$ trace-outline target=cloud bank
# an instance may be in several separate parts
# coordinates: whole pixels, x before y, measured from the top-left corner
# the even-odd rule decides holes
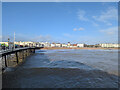
[[[106,11],[102,12],[99,16],[93,16],[93,20],[94,18],[97,22],[98,21],[102,22],[108,25],[112,25],[112,23],[110,21],[114,20],[118,20],[118,13],[117,9],[113,7],[109,7]]]

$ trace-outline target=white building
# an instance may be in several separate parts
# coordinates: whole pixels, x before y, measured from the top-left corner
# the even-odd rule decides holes
[[[55,44],[53,43],[52,42],[51,47],[55,47]]]
[[[0,42],[0,44],[4,44],[8,45],[8,42]]]
[[[48,42],[44,42],[46,43],[42,42],[41,44],[45,46],[43,47],[50,47],[52,45]]]
[[[85,47],[85,44],[77,44],[77,47]]]
[[[9,49],[13,49],[14,47],[14,43],[13,42],[9,42]]]
[[[36,44],[36,47],[41,47],[41,45],[38,41]]]
[[[58,43],[57,44],[56,42],[55,47],[62,47],[62,44]]]
[[[100,44],[101,47],[108,48],[116,48],[120,47],[120,44]]]
[[[31,47],[35,45],[35,44],[36,43],[32,42],[27,41],[29,42],[24,42],[18,41],[20,42],[15,42],[15,44],[24,46],[28,46]]]
[[[67,44],[62,44],[62,47],[67,47]]]

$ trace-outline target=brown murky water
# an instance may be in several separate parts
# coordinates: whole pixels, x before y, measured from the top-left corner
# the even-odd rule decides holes
[[[118,52],[115,50],[37,50],[35,54],[30,56],[26,58],[26,63],[25,61],[22,65],[15,68],[9,68],[8,71],[3,74],[3,88],[118,88]]]

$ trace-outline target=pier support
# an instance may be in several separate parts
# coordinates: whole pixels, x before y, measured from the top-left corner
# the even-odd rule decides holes
[[[23,59],[24,61],[24,49],[22,52]]]
[[[5,60],[5,65],[7,68],[7,64],[6,55],[4,56]]]
[[[17,64],[19,63],[18,56],[17,52],[15,52],[16,56]]]
[[[30,55],[35,53],[35,49],[38,49],[36,48],[19,48],[21,49],[17,49],[12,51],[13,50],[9,51],[11,50],[5,51],[5,52],[1,54],[2,60],[4,61],[3,65],[4,67],[2,68],[7,67],[13,67],[19,64],[20,63],[22,63],[24,61],[26,57]]]
[[[33,49],[33,53],[35,53],[35,49]]]

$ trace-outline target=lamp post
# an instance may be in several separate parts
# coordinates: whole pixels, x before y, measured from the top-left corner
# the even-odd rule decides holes
[[[14,50],[15,48],[15,31],[14,33]]]
[[[8,37],[8,50],[9,48],[9,43],[10,39]]]

